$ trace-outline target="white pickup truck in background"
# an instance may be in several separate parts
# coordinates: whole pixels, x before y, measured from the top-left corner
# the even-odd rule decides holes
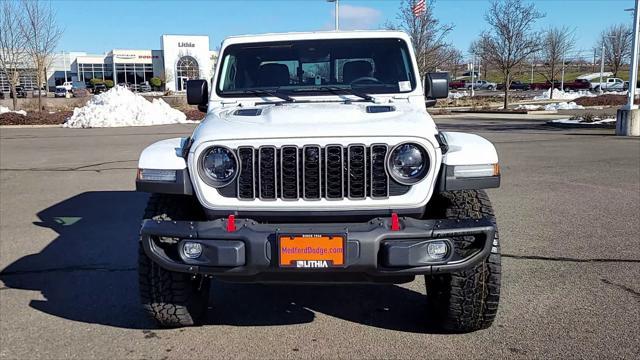
[[[492,82],[489,82],[485,80],[477,80],[474,82],[469,82],[465,85],[467,89],[471,89],[473,84],[473,88],[476,89],[490,90],[494,90],[497,88],[497,84]]]
[[[608,91],[624,91],[627,87],[625,83],[626,82],[619,78],[608,78],[603,82],[591,82],[591,89],[595,91],[601,91],[599,90]]]

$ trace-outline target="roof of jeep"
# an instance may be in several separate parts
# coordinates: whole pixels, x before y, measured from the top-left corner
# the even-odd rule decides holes
[[[233,44],[245,43],[268,42],[294,40],[307,40],[330,39],[345,39],[368,38],[400,38],[410,42],[410,38],[404,31],[388,30],[354,30],[352,31],[329,31],[307,32],[271,33],[264,34],[246,35],[230,36],[223,41],[222,46],[223,47]]]

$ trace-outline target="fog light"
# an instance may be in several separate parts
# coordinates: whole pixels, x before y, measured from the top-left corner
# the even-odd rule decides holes
[[[185,242],[182,247],[183,253],[187,258],[194,259],[199,258],[202,253],[202,246],[200,243],[192,242]]]
[[[446,242],[442,241],[435,241],[430,243],[429,243],[427,247],[427,253],[431,258],[435,260],[439,260],[444,258],[447,256],[448,252],[448,246]]]

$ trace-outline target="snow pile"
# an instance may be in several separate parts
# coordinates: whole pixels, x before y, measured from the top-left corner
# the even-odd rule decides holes
[[[592,97],[597,95],[585,90],[573,91],[567,92],[557,89],[553,90],[553,99],[564,100],[573,100],[582,97]],[[536,96],[532,99],[537,100],[546,100],[550,99],[551,89],[547,89],[541,96]]]
[[[616,122],[616,118],[606,118],[604,119],[594,118],[593,121],[586,121],[581,118],[577,118],[579,119],[565,119],[551,120],[550,123],[559,124],[570,124],[591,125],[595,125],[612,124]]]
[[[575,103],[576,102],[561,102],[563,103],[558,103],[548,104],[544,106],[544,110],[548,111],[567,110],[584,109],[584,107]]]
[[[457,92],[450,92],[449,94],[449,98],[454,99],[458,99],[464,97],[468,97],[469,95],[470,94],[466,91],[459,91]]]
[[[596,72],[598,73],[593,73],[585,74],[578,76],[577,79],[584,79],[589,80],[597,78],[599,78],[601,74],[600,72]],[[603,72],[602,74],[603,78],[606,77],[613,75],[613,73],[611,72]]]
[[[522,104],[524,105],[519,105],[514,109],[519,110],[524,110],[531,111],[538,110],[543,106],[539,105],[527,104]]]
[[[185,114],[178,110],[174,109],[161,99],[154,99],[151,103],[140,95],[134,93],[122,86],[118,86],[104,93],[94,96],[83,108],[75,108],[72,116],[64,123],[62,127],[75,128],[140,126],[187,123]]]
[[[0,114],[9,113],[14,113],[19,114],[25,116],[27,115],[26,111],[22,110],[15,111],[11,110],[8,108],[0,105]]]

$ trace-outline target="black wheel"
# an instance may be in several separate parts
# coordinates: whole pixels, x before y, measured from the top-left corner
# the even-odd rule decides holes
[[[202,276],[168,271],[152,261],[145,253],[141,246],[139,246],[139,288],[142,305],[148,314],[162,327],[174,327],[191,326],[200,322],[205,316],[209,297],[210,279]],[[144,216],[145,219],[164,220],[198,220],[203,219],[202,209],[197,201],[192,197],[176,195],[154,194],[150,197]],[[174,246],[178,239],[168,238],[160,238],[159,243],[168,247]]]
[[[429,317],[437,327],[450,332],[470,332],[490,327],[496,316],[498,308],[500,292],[501,270],[500,247],[497,229],[496,231],[490,255],[483,261],[474,267],[460,272],[431,276],[425,276],[427,291],[427,304]],[[496,226],[495,216],[489,199],[484,190],[466,190],[442,193],[438,195],[433,204],[434,210],[447,219],[479,219],[486,216]]]

